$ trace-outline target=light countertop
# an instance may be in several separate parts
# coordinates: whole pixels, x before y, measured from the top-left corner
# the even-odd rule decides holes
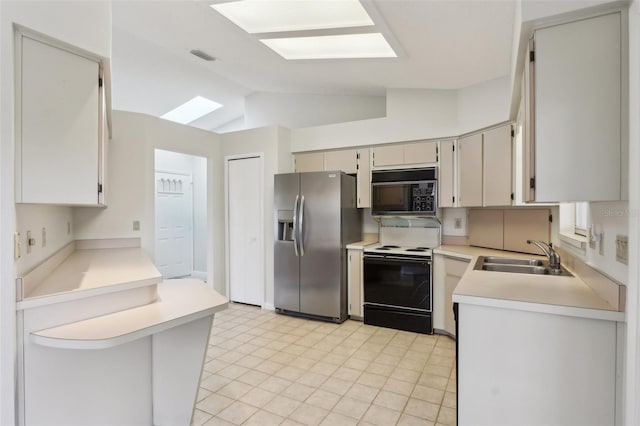
[[[163,278],[142,248],[107,248],[105,249],[82,249],[73,251],[41,279],[29,279],[29,274],[25,275],[24,298],[18,305],[28,305],[32,302],[37,304],[36,299],[55,296],[62,299],[74,298],[73,293],[102,293],[106,291],[115,291],[115,285],[119,289],[130,288],[158,284]],[[35,281],[25,285],[29,281]]]
[[[436,248],[433,253],[469,259],[470,263],[453,293],[453,302],[523,310],[589,318],[617,321],[624,321],[624,312],[620,312],[600,297],[573,271],[574,277],[546,275],[536,275],[478,270],[473,270],[477,257],[489,255],[511,257],[544,258],[539,256],[466,246],[447,245]]]
[[[363,248],[367,246],[378,242],[379,238],[378,234],[363,234],[363,240],[358,242],[351,243],[346,246],[347,249],[358,249],[362,250]]]
[[[202,281],[194,279],[164,280],[158,287],[158,300],[150,304],[60,326],[31,333],[31,339],[34,343],[45,346],[69,349],[104,349],[132,341],[197,319],[206,317],[226,308],[228,304],[227,299],[211,289]]]

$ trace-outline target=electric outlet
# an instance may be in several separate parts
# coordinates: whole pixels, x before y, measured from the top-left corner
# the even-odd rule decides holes
[[[30,254],[33,246],[35,245],[35,240],[36,239],[32,238],[31,231],[27,231],[26,238],[27,246],[26,248],[27,254]]]
[[[41,237],[41,246],[44,247],[46,246],[46,236],[47,238],[46,232],[46,228],[44,227],[42,228]]]
[[[604,232],[601,232],[599,235],[599,254],[600,256],[604,256]]]
[[[462,219],[460,218],[455,218],[454,225],[454,229],[461,229],[462,225]]]
[[[140,221],[136,220],[134,221],[133,222],[133,230],[136,231],[140,230]]]
[[[624,235],[616,235],[616,260],[621,263],[628,264],[628,237]]]
[[[21,236],[20,232],[16,232],[14,235],[14,259],[17,260],[21,258],[21,242],[20,240]]]

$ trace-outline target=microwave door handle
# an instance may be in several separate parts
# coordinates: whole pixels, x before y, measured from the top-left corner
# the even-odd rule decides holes
[[[300,256],[299,255],[298,247],[297,228],[297,219],[298,205],[299,197],[297,194],[296,197],[294,204],[293,215],[293,241],[294,249],[296,257]]]
[[[299,214],[300,214],[298,226],[299,226],[299,239],[300,257],[304,256],[304,237],[303,228],[304,212],[304,208],[305,198],[303,194],[301,198],[300,209]]]

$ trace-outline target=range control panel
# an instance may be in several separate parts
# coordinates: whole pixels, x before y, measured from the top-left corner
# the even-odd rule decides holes
[[[416,212],[420,211],[431,212],[435,211],[436,201],[435,182],[429,182],[416,185],[412,188],[412,210]]]

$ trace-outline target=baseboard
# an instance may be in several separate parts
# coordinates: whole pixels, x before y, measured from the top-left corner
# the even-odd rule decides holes
[[[275,306],[272,304],[268,303],[264,303],[262,306],[262,309],[273,311],[275,311]]]
[[[192,271],[191,276],[193,278],[197,278],[203,280],[205,283],[207,280],[207,273],[204,271],[194,271],[196,270]]]

